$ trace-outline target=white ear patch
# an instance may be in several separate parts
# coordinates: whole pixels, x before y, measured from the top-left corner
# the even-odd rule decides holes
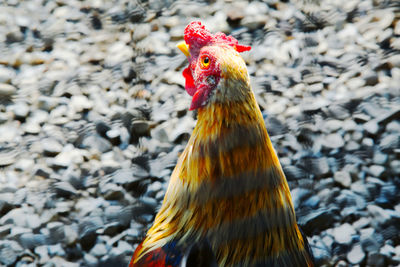
[[[208,76],[206,80],[208,84],[213,85],[217,84],[216,83],[216,79],[215,76],[211,75],[212,76]]]

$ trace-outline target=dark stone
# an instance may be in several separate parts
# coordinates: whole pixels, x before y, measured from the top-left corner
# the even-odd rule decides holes
[[[103,195],[106,200],[118,200],[123,198],[124,196],[124,191],[122,187],[115,184],[109,183],[108,183],[103,186],[101,186],[100,191],[101,195]]]
[[[283,169],[284,172],[288,181],[297,181],[306,178],[307,176],[306,172],[302,169],[293,165],[287,165],[289,166],[284,166]]]
[[[138,138],[144,136],[149,136],[150,134],[150,124],[148,121],[140,120],[136,120],[131,123],[130,128],[131,139],[133,142],[137,142]]]
[[[93,15],[91,17],[91,23],[92,27],[96,30],[98,30],[102,29],[102,23],[98,13],[96,12],[97,13],[93,13]]]
[[[145,193],[150,180],[144,178],[149,176],[148,172],[143,168],[133,163],[130,169],[122,169],[118,170],[111,174],[112,182],[123,186],[127,191],[131,191],[136,197],[141,195]]]
[[[398,197],[398,190],[395,185],[391,184],[385,184],[385,185],[381,187],[381,191],[379,196],[375,201],[376,204],[384,208],[393,208],[394,204],[395,204]]]
[[[67,182],[61,181],[54,184],[53,187],[57,195],[57,196],[61,197],[68,198],[75,196],[78,194],[77,190],[69,183]]]
[[[6,42],[9,44],[13,43],[22,42],[24,40],[24,36],[22,32],[17,30],[10,32],[6,34]]]
[[[101,218],[99,217],[93,217],[85,219],[83,221],[79,223],[79,241],[83,249],[86,251],[90,250],[95,244],[96,243],[97,235],[96,230],[103,227],[103,222]]]
[[[100,258],[99,262],[97,266],[97,267],[101,267],[118,266],[127,266],[128,262],[125,261],[121,255],[107,255],[104,257]]]
[[[298,219],[298,223],[307,235],[312,235],[312,233],[330,228],[333,224],[335,220],[335,213],[333,209],[331,209],[321,208],[321,209],[310,211],[307,215],[303,216]]]
[[[106,134],[110,129],[111,131],[111,127],[106,123],[102,121],[97,121],[96,124],[96,131],[101,137],[106,138]]]
[[[365,114],[361,113],[358,113],[353,115],[353,120],[357,123],[365,123],[371,120],[371,117]]]
[[[106,135],[108,140],[110,141],[112,145],[116,146],[120,145],[121,141],[120,137],[121,135],[121,133],[119,129],[112,129],[108,131],[107,131]]]
[[[368,254],[367,262],[367,266],[375,267],[386,266],[387,266],[387,260],[385,256],[376,251],[370,251],[372,252]]]
[[[12,194],[10,193],[2,193],[4,194],[0,194],[0,218],[7,213],[12,209],[14,208],[14,205],[11,203],[5,200],[4,197],[7,197],[12,198]]]

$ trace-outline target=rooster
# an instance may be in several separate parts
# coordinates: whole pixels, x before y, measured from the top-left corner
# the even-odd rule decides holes
[[[192,96],[190,110],[198,110],[197,123],[185,149],[181,155],[173,172],[161,207],[143,242],[135,250],[130,266],[191,266],[183,262],[193,246],[199,243],[202,252],[209,261],[208,266],[212,266],[214,255],[217,266],[313,266],[313,257],[306,239],[298,227],[289,188],[284,174],[267,132],[262,115],[251,89],[249,77],[245,63],[239,53],[250,50],[250,46],[240,45],[236,39],[223,33],[212,34],[199,22],[192,22],[184,30],[184,41],[177,47],[188,57],[189,65],[183,72],[186,92]]]

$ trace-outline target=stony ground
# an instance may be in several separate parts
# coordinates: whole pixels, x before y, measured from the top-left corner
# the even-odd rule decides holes
[[[397,1],[369,0],[304,1],[219,1],[199,2],[171,1],[32,0],[24,1],[11,0],[0,2],[0,266],[126,266],[133,251],[152,221],[161,202],[172,169],[194,126],[196,114],[188,111],[190,98],[183,89],[184,81],[181,73],[187,61],[175,47],[187,23],[200,18],[211,30],[229,33],[254,48],[243,56],[247,62],[254,90],[264,115],[266,124],[290,184],[299,223],[309,237],[318,265],[331,266],[399,266],[400,262],[400,25],[400,5]]]

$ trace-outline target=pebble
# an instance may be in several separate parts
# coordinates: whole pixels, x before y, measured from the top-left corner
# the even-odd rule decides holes
[[[372,175],[373,177],[384,178],[382,177],[385,171],[385,168],[383,166],[379,165],[371,165],[368,169],[370,175]]]
[[[62,182],[57,182],[54,186],[55,191],[57,195],[57,196],[67,198],[74,196],[75,196],[79,193],[77,191],[70,183],[61,181]]]
[[[63,147],[57,140],[50,138],[46,138],[41,141],[41,147],[42,145],[44,155],[47,156],[51,157],[55,156],[61,152],[63,148]]]
[[[349,173],[345,171],[337,171],[339,172],[335,172],[334,177],[335,181],[342,185],[343,187],[348,188],[351,186],[352,179]]]
[[[336,149],[340,148],[344,146],[344,141],[340,134],[331,134],[327,136],[326,135],[323,145],[328,149]]]
[[[333,234],[335,241],[339,243],[340,244],[346,245],[350,245],[352,241],[353,237],[356,233],[354,229],[350,224],[346,223],[341,225],[340,226],[333,229]]]
[[[298,223],[301,227],[306,233],[312,233],[313,231],[322,230],[329,228],[332,224],[333,222],[332,218],[334,214],[333,214],[331,210],[322,209],[318,209],[313,211],[306,215],[300,218],[299,217]]]
[[[365,131],[369,134],[373,136],[374,136],[378,133],[379,129],[378,123],[376,121],[372,120],[368,122],[363,125]]]
[[[363,250],[361,246],[359,245],[355,245],[347,255],[347,260],[352,264],[360,264],[365,259],[366,255]]]

